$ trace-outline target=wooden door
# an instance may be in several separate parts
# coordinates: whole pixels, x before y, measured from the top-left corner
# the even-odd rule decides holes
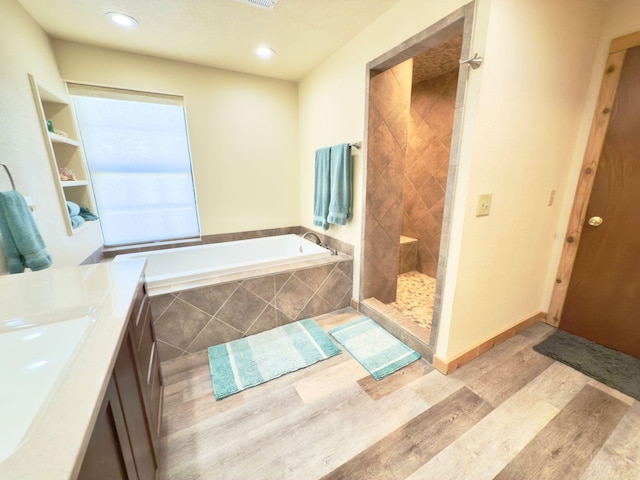
[[[627,50],[614,103],[584,221],[582,233],[560,322],[559,328],[617,350],[640,357],[640,46]]]

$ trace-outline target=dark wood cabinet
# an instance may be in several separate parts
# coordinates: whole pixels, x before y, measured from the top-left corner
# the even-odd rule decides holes
[[[119,351],[108,387],[97,418],[78,478],[82,480],[120,479],[135,480],[154,480],[157,467],[158,443],[162,405],[162,384],[149,301],[145,284],[141,283],[137,291],[125,334]]]
[[[121,405],[113,377],[109,382],[97,419],[93,432],[78,478],[96,480],[124,480],[134,478],[138,478],[125,423]]]

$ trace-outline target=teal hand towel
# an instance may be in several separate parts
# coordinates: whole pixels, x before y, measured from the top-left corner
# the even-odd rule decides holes
[[[327,219],[329,224],[345,225],[352,217],[352,203],[353,199],[352,184],[352,172],[351,149],[347,143],[331,147],[330,201]]]
[[[46,249],[44,242],[39,232],[31,213],[23,196],[18,191],[0,192],[0,233],[9,273],[22,273],[26,267],[34,271],[45,269],[52,265],[52,260]]]
[[[328,229],[327,215],[329,211],[330,195],[330,169],[331,164],[330,147],[316,149],[315,162],[315,172],[313,221],[314,225],[321,226],[324,230]]]

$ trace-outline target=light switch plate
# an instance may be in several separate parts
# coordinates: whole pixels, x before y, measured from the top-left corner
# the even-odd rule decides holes
[[[492,193],[486,193],[478,195],[478,199],[476,211],[476,217],[486,216],[490,214],[492,199]]]

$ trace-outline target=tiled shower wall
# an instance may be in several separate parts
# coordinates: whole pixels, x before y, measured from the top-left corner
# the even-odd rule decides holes
[[[368,148],[366,170],[366,203],[362,295],[363,300],[373,296],[384,303],[389,303],[395,300],[397,282],[400,238],[402,222],[402,194],[404,178],[404,159],[406,148],[411,96],[412,60],[410,59],[371,78],[369,89],[368,132]]]
[[[455,110],[458,68],[448,73],[413,85],[411,96],[411,105],[407,147],[405,159],[404,194],[402,220],[402,235],[418,239],[417,270],[435,278],[437,273],[439,247],[449,164],[450,150]]]
[[[186,290],[176,293],[151,297],[151,305],[159,353],[161,361],[206,349],[211,346],[237,339],[302,319],[319,315],[349,306],[352,297],[353,261],[348,256],[348,260],[307,268],[294,269],[280,273]]]

